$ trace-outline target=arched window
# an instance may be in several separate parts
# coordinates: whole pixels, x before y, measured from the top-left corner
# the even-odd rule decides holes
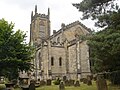
[[[54,64],[54,59],[55,58],[51,57],[51,66],[55,65]]]
[[[62,66],[62,58],[60,56],[59,61],[59,66]]]

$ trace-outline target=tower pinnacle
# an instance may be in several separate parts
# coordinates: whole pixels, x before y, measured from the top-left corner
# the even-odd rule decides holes
[[[48,8],[48,19],[50,19],[50,8]]]
[[[31,20],[32,22],[33,14],[33,10],[31,13]]]
[[[37,12],[37,5],[35,5],[35,15]]]

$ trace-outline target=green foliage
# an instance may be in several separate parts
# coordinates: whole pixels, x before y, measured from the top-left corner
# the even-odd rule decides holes
[[[24,42],[26,36],[23,32],[19,30],[15,32],[13,31],[14,25],[13,23],[9,23],[3,19],[1,20],[0,21],[0,75],[3,75],[9,78],[10,79],[17,78],[18,76],[18,72],[21,71],[26,70],[24,71],[30,70],[30,65],[31,67],[30,60],[31,60],[32,48]]]
[[[54,86],[55,85],[59,85],[61,81],[59,78],[53,81]]]
[[[0,90],[4,90],[6,88],[5,84],[0,84]]]
[[[120,70],[120,62],[119,57],[120,59],[120,9],[116,1],[117,0],[83,0],[81,3],[77,4],[73,4],[79,11],[83,12],[83,16],[82,19],[86,19],[91,18],[93,20],[97,19],[96,20],[95,26],[103,28],[104,26],[104,30],[93,34],[90,38],[89,42],[90,50],[90,54],[91,68],[94,73],[97,72],[113,71]]]
[[[90,47],[90,52],[91,50],[90,55],[91,65],[93,66],[92,68],[94,72],[100,72],[111,71],[120,70],[120,59],[119,61],[120,55],[120,30],[109,29],[105,29],[105,30],[98,32],[92,36],[91,35],[90,39],[88,43]]]
[[[83,0],[81,3],[77,4],[73,4],[73,6],[75,6],[78,10],[79,8],[79,11],[83,12],[83,16],[82,19],[86,19],[91,18],[92,20],[97,19],[97,22],[94,24],[99,27],[103,27],[111,25],[113,23],[115,23],[113,21],[117,22],[115,21],[119,22],[118,19],[118,18],[120,19],[119,15],[118,17],[119,13],[118,12],[120,11],[119,7],[117,3],[118,2],[114,2],[117,0]]]

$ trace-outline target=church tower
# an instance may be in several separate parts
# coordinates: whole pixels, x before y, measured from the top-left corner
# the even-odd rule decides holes
[[[44,41],[50,37],[50,10],[48,7],[48,14],[47,15],[43,14],[37,13],[37,5],[35,5],[35,11],[33,16],[33,10],[31,13],[31,17],[30,32],[30,44],[36,46],[36,47],[41,46],[39,45],[43,42],[41,41]]]

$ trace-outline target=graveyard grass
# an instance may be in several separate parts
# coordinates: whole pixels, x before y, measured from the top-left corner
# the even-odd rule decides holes
[[[80,83],[80,87],[69,86],[65,86],[65,90],[97,90],[96,87],[95,83],[92,84],[94,85],[89,86],[85,84]],[[45,86],[37,88],[36,90],[59,90],[59,86],[57,85],[53,85],[51,86]]]
[[[81,83],[80,82],[80,87],[68,86],[65,87],[65,90],[97,90],[96,84],[94,80],[93,83],[93,85],[89,86],[85,84]],[[59,86],[57,85],[54,85],[50,86],[43,86],[35,89],[38,90],[59,90]],[[108,90],[120,90],[120,87],[108,85]]]
[[[96,83],[97,82],[93,81],[93,84],[90,86],[87,85],[82,83],[81,81],[80,86],[81,87],[67,86],[65,88],[65,90],[97,90]],[[57,85],[52,85],[50,86],[44,86],[36,88],[36,90],[59,90],[59,86]],[[114,86],[110,85],[109,81],[108,84],[108,90],[120,90],[120,86],[118,87],[119,86]],[[15,90],[22,90],[19,88],[15,88]],[[1,84],[0,85],[4,86],[5,85]],[[1,90],[1,89],[0,88],[0,90]]]

